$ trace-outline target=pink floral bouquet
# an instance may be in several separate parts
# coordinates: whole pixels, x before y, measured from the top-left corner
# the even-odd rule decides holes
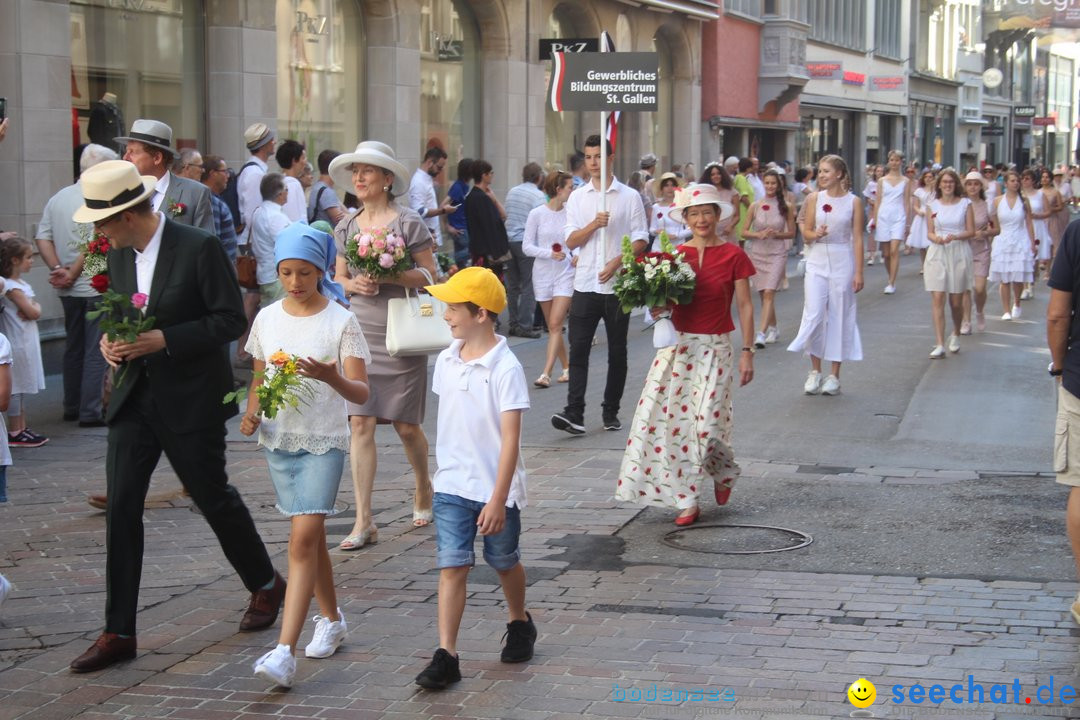
[[[110,289],[106,289],[96,310],[87,313],[86,318],[91,319],[100,318],[99,327],[110,342],[121,339],[128,343],[134,343],[140,334],[154,329],[155,317],[146,315],[149,299],[148,294],[137,292],[129,296],[118,293]],[[128,367],[126,363],[116,375],[113,383],[114,387],[120,387]]]
[[[407,252],[405,240],[388,228],[363,230],[358,232],[346,242],[345,254],[350,266],[372,277],[384,277],[396,275],[411,269],[413,264],[410,254]]]

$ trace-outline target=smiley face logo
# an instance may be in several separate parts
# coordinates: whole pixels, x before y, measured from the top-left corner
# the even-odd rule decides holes
[[[876,688],[872,683],[864,678],[860,678],[849,686],[847,694],[848,698],[852,705],[858,708],[866,708],[873,704],[876,698]]]

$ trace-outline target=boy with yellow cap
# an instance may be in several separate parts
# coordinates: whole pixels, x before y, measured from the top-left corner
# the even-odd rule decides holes
[[[456,648],[458,631],[465,604],[467,574],[475,562],[474,545],[477,530],[483,536],[485,561],[499,574],[510,616],[501,656],[502,662],[523,662],[532,658],[537,631],[525,606],[526,579],[519,552],[520,512],[526,502],[524,466],[520,456],[521,418],[530,405],[524,370],[508,347],[506,339],[495,334],[494,322],[508,302],[502,282],[487,268],[470,267],[456,273],[447,283],[426,287],[433,296],[449,304],[444,315],[455,341],[439,355],[434,367],[432,389],[439,397],[433,507],[436,531],[437,565],[440,569],[438,612],[439,645],[430,664],[415,679],[421,687],[440,690],[461,679]]]

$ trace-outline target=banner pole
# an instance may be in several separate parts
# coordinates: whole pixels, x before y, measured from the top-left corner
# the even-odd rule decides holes
[[[607,212],[606,201],[607,159],[607,147],[608,143],[607,138],[606,129],[609,113],[606,111],[601,111],[600,153],[600,200],[599,207],[601,212]],[[600,228],[600,239],[601,247],[606,248],[606,226]]]

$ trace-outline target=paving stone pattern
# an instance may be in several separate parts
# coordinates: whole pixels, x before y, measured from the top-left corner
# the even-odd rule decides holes
[[[539,719],[696,717],[793,718],[849,717],[846,686],[863,676],[878,688],[877,717],[987,718],[1075,717],[1073,709],[989,704],[965,707],[966,713],[884,705],[893,684],[953,685],[972,675],[985,686],[1019,680],[1028,693],[1054,676],[1059,687],[1077,676],[1076,630],[1066,610],[1076,584],[738,570],[623,563],[615,534],[639,512],[611,499],[619,452],[528,447],[529,505],[523,516],[523,559],[530,576],[528,603],[540,631],[535,659],[523,665],[503,665],[498,658],[506,617],[495,574],[480,566],[473,573],[459,644],[464,680],[443,693],[423,692],[412,683],[437,643],[433,529],[411,527],[411,482],[399,445],[382,446],[375,499],[381,541],[357,553],[332,552],[340,601],[352,630],[343,648],[330,660],[299,659],[296,686],[288,692],[269,689],[251,674],[251,663],[276,641],[277,628],[250,635],[235,632],[247,597],[201,517],[176,492],[177,480],[164,465],[155,476],[146,513],[146,559],[142,585],[138,659],[86,676],[68,674],[67,665],[101,631],[104,602],[104,514],[87,508],[85,494],[103,489],[104,432],[72,430],[40,450],[16,450],[16,465],[9,474],[9,503],[0,507],[0,569],[17,587],[0,616],[0,719],[188,718],[202,720],[245,718],[502,718]],[[278,567],[285,571],[288,524],[276,514],[264,462],[250,442],[230,443],[229,473],[250,506]],[[820,469],[749,461],[745,476],[849,477],[852,483],[948,483],[972,479],[972,474],[893,468]],[[648,692],[732,688],[736,701],[618,702],[619,693]],[[351,526],[351,514],[327,521],[335,539]],[[353,500],[347,478],[339,500]]]

